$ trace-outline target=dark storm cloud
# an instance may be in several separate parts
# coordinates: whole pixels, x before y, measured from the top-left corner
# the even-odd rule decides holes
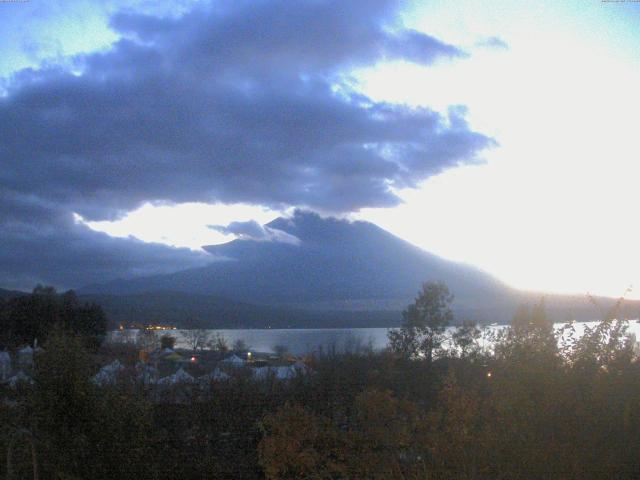
[[[171,248],[165,245],[147,243],[131,238],[114,238],[100,232],[93,231],[84,224],[76,222],[71,213],[60,210],[33,197],[10,194],[6,191],[0,193],[0,271],[0,286],[19,289],[30,289],[37,283],[53,284],[62,288],[72,288],[116,278],[166,273],[191,267],[201,266],[214,260],[213,256],[184,249]]]
[[[248,239],[258,241],[280,242],[282,243],[299,244],[300,240],[295,236],[281,230],[261,225],[253,220],[243,222],[239,221],[231,222],[228,226],[212,225],[209,226],[211,229],[227,235],[231,234],[243,239]]]
[[[401,57],[427,65],[440,57],[462,56],[461,51],[430,36],[393,25],[394,1],[240,2],[236,0],[199,8],[179,18],[160,18],[137,14],[116,14],[112,24],[126,37],[108,51],[77,58],[75,62],[82,75],[55,68],[22,72],[9,88],[9,95],[0,101],[0,155],[8,169],[0,177],[5,186],[54,201],[91,219],[111,218],[148,200],[248,202],[273,206],[300,205],[332,211],[349,211],[364,207],[391,206],[398,202],[390,187],[412,185],[444,169],[477,160],[477,153],[491,144],[491,139],[469,130],[462,115],[454,111],[447,118],[428,110],[374,102],[360,95],[336,92],[334,87],[343,69]]]
[[[19,72],[8,85],[7,95],[0,97],[0,189],[18,195],[23,201],[15,213],[42,204],[66,219],[64,225],[51,224],[51,241],[37,235],[23,245],[36,251],[47,243],[65,251],[71,237],[96,246],[96,252],[121,249],[112,266],[106,262],[94,268],[126,269],[124,259],[131,265],[151,265],[165,253],[154,246],[146,257],[141,244],[111,239],[70,222],[72,211],[92,220],[113,219],[147,201],[185,202],[190,201],[243,202],[278,207],[295,205],[332,212],[352,211],[365,207],[393,206],[399,202],[392,188],[414,187],[421,181],[448,168],[478,161],[479,152],[493,144],[491,139],[468,128],[462,109],[452,109],[447,116],[425,109],[376,102],[347,89],[342,76],[352,69],[385,60],[402,59],[428,65],[439,59],[466,56],[460,49],[423,33],[403,28],[395,19],[399,3],[391,0],[246,1],[234,0],[199,6],[180,17],[157,17],[149,14],[121,13],[112,17],[112,25],[123,37],[107,51],[80,56],[66,62],[74,67],[50,67]],[[21,234],[9,229],[0,238],[0,251],[18,248]],[[38,231],[38,215],[21,217],[21,224]],[[57,268],[67,268],[62,257]]]

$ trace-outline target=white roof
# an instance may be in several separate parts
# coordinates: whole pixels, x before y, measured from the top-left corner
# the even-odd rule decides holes
[[[189,374],[181,368],[177,372],[172,375],[162,378],[157,381],[158,384],[169,384],[186,383],[190,383],[194,382],[194,378]]]
[[[304,372],[307,372],[309,369],[309,367],[303,362],[299,360],[293,364],[293,367]]]
[[[105,366],[100,370],[102,370],[110,372],[118,372],[124,369],[124,367],[117,358],[116,360],[115,360],[111,363]]]
[[[253,369],[252,373],[254,377],[254,378],[262,380],[268,378],[271,373],[271,371],[270,367],[260,367]]]
[[[227,380],[231,377],[228,374],[222,371],[218,368],[217,368],[208,374],[199,377],[203,380],[207,381],[216,380],[216,381],[223,380]]]
[[[246,361],[234,354],[229,357],[226,358],[221,362],[227,364],[242,365],[246,363]]]
[[[99,385],[114,384],[117,378],[117,374],[124,369],[123,365],[116,359],[111,363],[107,365],[102,367],[100,370],[93,378],[93,382]]]
[[[34,352],[32,347],[28,345],[24,346],[26,347],[21,348],[18,352],[18,354],[23,355],[32,355],[33,353]]]
[[[28,383],[33,384],[33,379],[22,371],[18,371],[16,374],[8,379],[8,382],[11,388],[16,388],[16,386],[20,383]]]
[[[154,383],[157,375],[157,369],[151,365],[141,362],[136,363],[136,369],[139,373],[138,374],[138,380],[142,381],[142,383],[146,385]]]
[[[136,370],[136,371],[143,372],[157,372],[157,369],[151,364],[140,361],[138,361],[135,366]]]
[[[291,366],[265,367],[254,368],[253,373],[254,378],[261,380],[266,379],[272,376],[279,380],[284,380],[292,378],[298,373],[293,365]]]

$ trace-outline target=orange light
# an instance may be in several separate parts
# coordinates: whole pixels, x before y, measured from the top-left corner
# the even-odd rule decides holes
[[[487,377],[490,378],[492,377],[492,372],[487,372]]]

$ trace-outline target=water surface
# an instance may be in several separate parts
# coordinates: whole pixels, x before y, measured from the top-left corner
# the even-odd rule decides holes
[[[284,346],[291,354],[300,355],[321,349],[325,351],[334,348],[339,350],[364,348],[369,346],[375,349],[384,349],[387,345],[389,328],[348,328],[346,329],[217,329],[207,330],[209,336],[212,340],[217,334],[223,336],[231,346],[236,340],[242,340],[251,350],[263,352],[272,352],[276,346]],[[129,330],[122,332],[118,331],[110,332],[110,341],[135,341],[139,331]],[[178,348],[189,348],[182,330],[158,331],[158,335],[166,334],[176,337]],[[485,330],[480,341],[481,346],[490,347],[490,335],[505,327],[501,326],[489,326]],[[636,335],[640,339],[640,323],[634,320],[629,322],[628,332]],[[577,335],[581,334],[585,326],[594,327],[598,322],[574,323]],[[554,326],[558,329],[567,324],[559,323]],[[446,330],[449,334],[453,332],[454,326]]]

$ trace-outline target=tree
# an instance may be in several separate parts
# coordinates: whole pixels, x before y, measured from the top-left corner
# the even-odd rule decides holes
[[[446,285],[440,282],[425,282],[414,303],[410,305],[403,313],[404,322],[400,329],[391,331],[388,333],[390,348],[394,351],[408,358],[419,356],[424,358],[430,363],[433,359],[434,354],[440,347],[444,339],[444,331],[454,318],[450,306],[453,300],[453,296]]]
[[[424,443],[430,452],[432,478],[448,478],[465,479],[478,478],[478,465],[482,461],[483,435],[478,420],[481,414],[479,395],[475,388],[469,385],[461,386],[453,371],[449,371],[444,379],[435,408],[429,414],[428,421],[422,425],[426,429]]]
[[[477,342],[481,335],[481,331],[475,322],[466,320],[463,324],[457,327],[456,331],[453,333],[452,338],[454,344],[458,349],[461,357],[465,357],[478,351],[478,344]]]
[[[345,450],[344,435],[327,418],[318,416],[298,405],[285,404],[274,413],[266,416],[261,424],[264,434],[263,438],[258,446],[259,461],[267,479],[279,480],[307,478],[322,479],[345,478],[346,469],[344,459]]]
[[[23,343],[32,344],[37,338],[42,344],[55,326],[72,333],[81,335],[86,345],[95,348],[100,344],[106,333],[107,325],[107,319],[101,307],[95,304],[81,304],[75,293],[71,291],[59,295],[54,288],[38,285],[30,295],[23,295],[9,299],[0,318],[0,328],[7,342],[16,346]]]
[[[213,339],[208,342],[208,347],[220,354],[226,354],[229,350],[229,346],[225,337],[219,333],[216,333]]]
[[[162,342],[161,338],[158,338],[158,334],[155,330],[148,328],[143,327],[138,330],[137,336],[135,337],[136,343],[139,348],[143,350],[152,351],[161,346]],[[166,337],[173,338],[166,335]],[[175,344],[175,339],[173,341]]]
[[[285,345],[281,344],[275,344],[272,349],[275,355],[276,355],[280,358],[282,358],[286,356],[289,352],[289,348]]]
[[[529,362],[550,361],[555,362],[558,358],[558,337],[553,327],[553,323],[546,314],[544,297],[532,308],[527,305],[521,305],[517,310],[509,327],[501,331],[497,336],[495,346],[495,353],[498,358],[510,359],[515,362]]]
[[[194,353],[198,350],[204,349],[209,344],[211,337],[211,332],[203,327],[203,322],[198,319],[193,317],[190,317],[185,320],[182,332],[183,339],[191,348]]]
[[[161,336],[160,341],[160,348],[163,349],[173,349],[175,346],[176,342],[176,338],[170,335],[165,334]]]
[[[346,460],[349,474],[343,478],[382,480],[392,478],[426,478],[423,461],[427,449],[421,444],[418,432],[424,420],[415,404],[409,401],[396,399],[391,392],[368,388],[355,397],[347,437],[348,441]]]
[[[208,330],[204,329],[192,329],[188,330],[183,330],[183,337],[185,341],[192,349],[194,353],[198,350],[202,350],[206,346],[207,346],[210,340],[211,334]]]
[[[37,359],[34,378],[35,383],[31,393],[26,399],[27,407],[29,411],[27,427],[38,440],[36,446],[44,468],[53,471],[62,479],[64,474],[85,479],[89,472],[85,470],[90,458],[88,450],[91,444],[91,434],[97,414],[96,409],[98,398],[96,388],[90,380],[91,370],[91,360],[81,337],[69,335],[62,330],[53,329],[45,346],[45,351]]]
[[[249,350],[250,348],[243,339],[237,339],[233,342],[233,346],[232,348],[234,352],[239,353],[245,352]]]
[[[542,297],[532,308],[525,304],[518,307],[511,322],[511,326],[517,329],[524,330],[537,330],[548,331],[553,328],[553,321],[547,316],[544,297]]]

